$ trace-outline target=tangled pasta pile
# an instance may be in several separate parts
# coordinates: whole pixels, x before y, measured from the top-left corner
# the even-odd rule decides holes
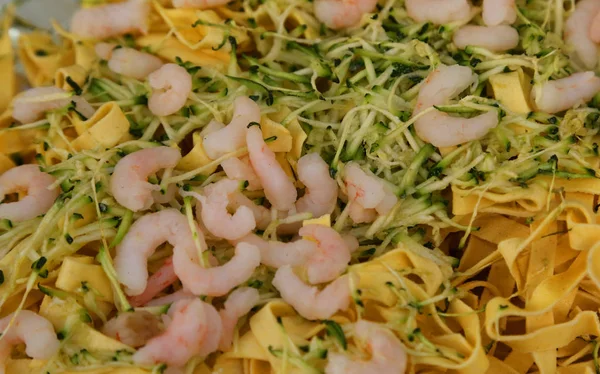
[[[0,231],[0,373],[468,373],[593,373],[599,370],[600,247],[599,202],[600,78],[596,77],[600,36],[600,2],[596,0],[480,0],[313,0],[141,0],[87,1],[74,16],[70,29],[36,30],[21,36],[14,51],[8,33],[16,9],[4,9],[0,43]],[[16,59],[23,68],[31,89],[17,93]]]

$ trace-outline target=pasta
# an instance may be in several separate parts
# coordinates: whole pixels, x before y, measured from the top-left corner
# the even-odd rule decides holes
[[[525,0],[508,1],[366,0],[352,2],[330,0],[200,1],[167,0],[84,1],[68,30],[55,23],[53,33],[37,30],[21,36],[15,52],[8,36],[16,7],[5,7],[0,32],[0,291],[0,373],[226,373],[238,374],[362,373],[593,373],[599,370],[600,331],[599,96],[596,32],[600,9],[595,0],[567,1]],[[30,89],[17,93],[16,59],[23,67]]]

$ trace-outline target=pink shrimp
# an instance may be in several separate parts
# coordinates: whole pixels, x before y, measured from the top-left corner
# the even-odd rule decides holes
[[[306,238],[316,241],[317,250],[309,258],[305,265],[309,282],[315,284],[331,281],[341,274],[346,268],[351,259],[350,252],[345,242],[338,232],[329,227],[321,225],[308,225],[303,227],[299,231],[299,235]]]
[[[222,330],[221,318],[213,306],[195,298],[176,301],[169,309],[168,315],[171,319],[165,332],[153,338],[133,355],[133,361],[139,365],[153,365],[159,363],[164,363],[177,367],[185,365],[188,360],[196,355],[205,356],[217,350]]]
[[[255,288],[243,287],[235,290],[229,295],[223,309],[219,311],[223,327],[219,347],[220,351],[228,351],[231,347],[233,339],[234,330],[239,319],[243,316],[249,313],[252,308],[259,302],[260,298],[259,293]]]
[[[21,165],[10,169],[0,176],[0,201],[8,194],[22,190],[27,191],[27,195],[17,202],[7,203],[0,204],[0,219],[6,219],[17,222],[28,220],[45,213],[51,208],[59,194],[58,187],[49,188],[57,181],[54,177],[41,171],[39,165]]]
[[[267,266],[278,268],[285,265],[297,266],[306,264],[310,257],[317,252],[317,245],[314,241],[301,239],[291,242],[267,241],[254,234],[250,234],[236,241],[251,244],[259,248],[261,256],[261,263]]]
[[[354,26],[360,22],[362,17],[366,14],[374,11],[377,4],[377,0],[316,0],[314,3],[314,12],[316,17],[329,28],[334,29],[341,29]]]
[[[299,180],[306,186],[305,194],[296,201],[296,211],[300,213],[307,212],[312,213],[313,217],[320,217],[326,214],[332,213],[336,206],[338,193],[338,186],[336,182],[330,175],[328,166],[318,153],[311,153],[300,157],[297,167]]]
[[[148,278],[147,284],[145,290],[140,295],[129,297],[128,300],[133,307],[137,307],[145,305],[153,299],[158,294],[163,290],[177,281],[179,277],[175,274],[171,256],[169,257],[159,269]]]
[[[268,147],[263,138],[262,132],[258,126],[252,126],[247,130],[246,139],[251,163],[263,186],[265,194],[270,203],[278,210],[288,211],[293,208],[297,197],[297,191],[294,184],[276,160],[275,154]]]
[[[6,330],[4,334],[0,337],[0,373],[4,374],[6,361],[10,358],[13,346],[24,342],[26,346],[25,353],[30,357],[42,360],[46,360],[57,354],[60,348],[60,344],[53,326],[47,319],[29,310],[21,310],[0,319],[0,332]],[[12,319],[12,325],[8,326]]]
[[[117,246],[114,264],[119,281],[125,286],[125,290],[128,295],[135,296],[142,295],[147,288],[148,280],[147,260],[159,245],[166,241],[173,245],[175,253],[182,251],[193,253],[197,253],[196,246],[186,217],[175,209],[165,209],[158,212],[144,215],[134,222],[121,243]],[[154,278],[153,282],[169,281],[171,276],[168,271]],[[206,243],[198,230],[199,239],[202,251],[206,249]],[[149,293],[157,293],[156,289],[152,289]],[[144,295],[145,300],[149,295]],[[161,278],[164,274],[165,279]]]
[[[103,39],[123,35],[127,33],[136,32],[147,34],[149,25],[150,3],[146,0],[129,0],[123,2],[112,4],[102,5],[90,8],[83,8],[77,11],[73,16],[71,22],[71,31],[81,37],[88,38]]]
[[[236,240],[250,233],[256,226],[256,222],[252,210],[246,206],[240,205],[235,213],[232,215],[226,210],[229,203],[229,195],[239,192],[240,182],[228,179],[223,179],[206,187],[204,191],[207,196],[199,196],[198,198],[202,205],[201,213],[202,221],[209,232],[218,237],[228,240]]]
[[[231,290],[249,279],[260,264],[260,251],[256,246],[246,243],[238,243],[235,249],[235,254],[232,259],[224,265],[208,268],[201,267],[197,262],[197,256],[195,251],[174,250],[173,262],[175,271],[185,288],[196,295],[221,296],[226,294]]]
[[[221,163],[221,166],[230,180],[231,179],[241,181],[247,181],[249,185],[245,188],[249,191],[254,191],[263,189],[259,178],[254,171],[248,157],[238,158],[233,157],[227,159]]]
[[[148,176],[164,168],[174,168],[182,157],[177,149],[166,147],[157,147],[155,148],[149,148],[134,152],[122,158],[115,167],[114,172],[110,179],[110,190],[117,202],[130,210],[135,211],[146,210],[154,203],[153,193],[160,190],[159,186],[152,184],[147,181]]]
[[[306,284],[295,274],[290,266],[286,265],[279,268],[276,273],[272,283],[275,288],[279,291],[283,300],[290,304],[300,315],[309,320],[325,319],[329,318],[339,310],[345,310],[349,307],[350,299],[349,275],[340,277],[320,291],[317,287],[312,287]]]
[[[346,354],[332,352],[329,356],[329,361],[325,370],[325,374],[359,374],[382,373],[396,373],[400,374],[405,373],[407,365],[408,358],[405,350],[399,339],[389,330],[381,325],[363,320],[361,320],[355,323],[355,339],[359,339],[365,341],[367,350],[371,355],[371,359],[367,361],[363,360],[357,360]]]

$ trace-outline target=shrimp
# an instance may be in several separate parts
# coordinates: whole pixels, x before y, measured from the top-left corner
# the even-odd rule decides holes
[[[159,269],[148,278],[147,284],[145,290],[139,295],[129,298],[129,302],[133,307],[137,307],[145,305],[155,297],[159,293],[167,287],[174,283],[178,278],[174,271],[174,268],[172,262],[172,257],[169,257]]]
[[[219,311],[222,323],[222,332],[219,344],[219,349],[222,351],[228,351],[231,347],[233,339],[234,330],[239,318],[249,313],[252,308],[260,302],[260,298],[258,290],[248,287],[241,287],[232,292],[228,297],[223,309]]]
[[[407,355],[405,350],[399,339],[390,331],[386,328],[378,324],[364,320],[360,320],[354,324],[355,338],[366,342],[366,349],[371,356],[369,361],[352,359],[349,355],[339,353],[331,352],[328,358],[328,363],[325,369],[325,374],[359,374],[382,373],[405,373],[407,365]]]
[[[349,251],[351,253],[355,252],[359,247],[360,245],[358,239],[353,235],[349,233],[342,235],[342,239],[345,243],[345,244]]]
[[[593,27],[595,18],[600,14],[600,2],[596,0],[583,0],[575,3],[575,9],[568,18],[565,24],[565,29],[564,36],[566,44],[572,47],[574,56],[572,56],[575,60],[581,62],[586,69],[594,69],[598,62],[598,46],[594,41],[595,27]]]
[[[592,41],[597,44],[600,44],[600,10],[595,16],[593,20],[592,21],[589,31],[589,36]]]
[[[265,142],[261,131],[258,126],[251,126],[247,131],[246,139],[251,163],[263,186],[265,195],[273,207],[278,210],[287,211],[292,209],[297,198],[297,191],[294,184],[279,164],[276,159],[274,152],[270,150]]]
[[[310,257],[317,252],[317,246],[316,242],[309,240],[301,239],[291,242],[267,241],[254,234],[250,234],[237,241],[247,243],[255,246],[259,248],[261,257],[261,263],[267,266],[278,268],[285,265],[297,266],[306,264]]]
[[[77,11],[73,16],[71,22],[71,31],[77,35],[86,38],[103,39],[135,32],[146,34],[149,26],[150,2],[146,0],[130,0],[120,3],[110,4],[89,8],[83,8]]]
[[[105,60],[109,60],[111,57],[114,49],[118,47],[119,46],[115,43],[110,43],[100,42],[102,43],[97,43],[94,47],[97,56],[101,59]]]
[[[127,208],[133,211],[147,210],[154,203],[153,192],[160,190],[160,187],[147,182],[147,178],[150,174],[154,173],[163,168],[174,168],[182,157],[177,149],[166,147],[154,147],[140,150],[123,157],[116,165],[110,181],[110,189],[112,194],[118,203]]]
[[[408,15],[417,22],[431,22],[435,24],[445,24],[455,22],[464,22],[471,18],[472,10],[468,0],[406,0],[405,4]]]
[[[254,217],[256,224],[256,228],[261,230],[265,230],[272,221],[271,213],[269,209],[261,205],[258,205],[247,197],[240,191],[236,191],[229,195],[229,207],[236,211],[242,207],[248,208],[252,213]]]
[[[206,187],[204,191],[207,196],[199,196],[198,198],[202,206],[201,213],[202,221],[208,231],[217,237],[229,240],[236,240],[250,233],[256,226],[254,215],[251,209],[243,205],[239,206],[235,213],[232,216],[227,210],[229,200],[228,196],[239,191],[240,184],[237,180],[223,179],[215,183]]]
[[[496,111],[492,110],[472,118],[451,117],[446,113],[434,110],[418,118],[414,126],[418,136],[425,141],[430,143],[437,147],[447,147],[461,144],[482,138],[493,128],[498,124],[498,116]],[[448,100],[454,97],[471,85],[476,79],[470,68],[457,65],[447,66],[441,65],[430,74],[420,89],[413,116],[433,106],[446,104]]]
[[[300,158],[297,165],[298,175],[299,180],[306,186],[306,191],[304,195],[296,201],[296,211],[300,213],[307,212],[312,213],[313,217],[318,217],[332,213],[335,208],[337,202],[338,186],[335,180],[330,176],[329,167],[317,153],[311,153]]]
[[[230,0],[173,0],[173,6],[176,8],[183,8],[204,9],[209,9],[218,7],[226,5]]]
[[[26,348],[25,352],[28,356],[36,359],[45,360],[49,359],[59,351],[60,343],[54,330],[53,326],[48,320],[29,310],[21,310],[0,319],[0,332],[8,329],[0,338],[0,374],[5,374],[5,364],[11,355],[12,346],[25,342]],[[13,321],[9,328],[11,320]]]
[[[247,97],[239,97],[235,99],[233,106],[234,109],[232,118],[228,125],[221,129],[210,133],[204,136],[203,141],[203,146],[208,157],[214,160],[226,154],[237,150],[245,146],[246,140],[246,131],[249,124],[255,122],[260,123],[260,109],[254,101]]]
[[[0,204],[0,219],[6,219],[17,222],[28,220],[47,212],[54,203],[59,194],[58,187],[51,187],[56,181],[55,177],[41,171],[38,165],[27,164],[10,169],[0,176],[0,201],[8,194],[24,190],[27,191],[27,195],[17,202],[7,203]]]
[[[256,246],[246,243],[240,243],[236,245],[235,254],[229,262],[224,265],[210,268],[203,268],[197,263],[195,251],[174,250],[173,260],[175,272],[178,276],[184,287],[195,295],[220,296],[227,294],[230,290],[249,279],[260,264],[260,251]]]
[[[190,228],[186,217],[175,209],[169,208],[158,212],[145,215],[134,222],[120,244],[117,246],[114,264],[118,279],[125,287],[126,293],[131,296],[141,295],[146,288],[148,281],[147,260],[159,245],[166,241],[174,247],[174,253],[183,251],[196,252],[196,248]],[[203,247],[202,250],[206,249],[204,238],[200,237],[200,242]],[[177,269],[174,256],[175,273],[177,274]]]
[[[57,87],[42,87],[32,88],[25,91],[14,99],[12,116],[16,120],[22,123],[30,123],[43,118],[46,112],[66,107],[71,104],[74,105],[74,109],[87,118],[91,117],[95,111],[93,107],[83,98],[79,96],[75,96],[71,93]]]
[[[328,27],[336,30],[351,27],[357,25],[361,20],[364,15],[373,12],[377,4],[378,0],[316,0],[314,4],[314,12],[317,19]]]
[[[312,287],[306,284],[297,276],[289,265],[278,268],[272,283],[275,288],[279,291],[283,300],[289,304],[303,317],[310,320],[327,319],[333,315],[339,310],[345,310],[349,307],[350,297],[349,276],[347,275],[340,277],[321,290],[316,287]]]
[[[192,293],[184,289],[181,289],[175,292],[152,300],[144,305],[148,307],[155,306],[160,306],[172,304],[177,301],[195,297]]]
[[[192,78],[186,69],[176,64],[169,63],[163,65],[157,70],[148,75],[148,81],[153,91],[148,101],[148,107],[153,114],[157,116],[168,116],[178,111],[186,104],[188,97],[192,90]]]
[[[364,223],[368,223],[372,222],[376,220],[378,216],[376,209],[367,209],[363,207],[357,202],[353,201],[355,202],[350,202],[349,211],[349,215],[353,222],[357,224]]]
[[[248,183],[246,189],[250,191],[262,190],[262,185],[260,180],[252,168],[249,160],[247,157],[239,158],[232,157],[222,161],[221,166],[228,177],[228,178],[240,181],[247,181]]]
[[[108,61],[108,65],[109,69],[116,73],[132,78],[140,80],[145,79],[148,75],[157,70],[164,64],[161,59],[151,54],[142,52],[132,48],[122,47],[116,49],[112,49]],[[103,45],[108,43],[99,43]],[[98,50],[98,46],[96,46],[96,50]]]
[[[160,318],[149,312],[145,311],[135,311],[131,312],[124,312],[106,322],[102,329],[102,333],[116,340],[135,348],[143,346],[152,338],[160,334],[163,330]]]
[[[312,284],[322,283],[331,281],[341,274],[346,268],[351,259],[350,252],[345,242],[338,232],[331,228],[323,225],[317,225],[313,224],[302,227],[299,231],[300,236],[309,238],[316,241],[318,250],[311,255],[305,265],[307,273],[308,281]]]
[[[217,350],[222,330],[222,326],[219,314],[213,306],[195,298],[176,301],[169,309],[168,314],[171,320],[164,333],[151,339],[146,345],[138,350],[133,356],[133,361],[139,365],[153,365],[159,363],[164,363],[171,366],[180,367],[186,364],[189,359],[196,355],[205,356]]]
[[[508,25],[486,26],[464,25],[454,33],[453,40],[454,44],[460,49],[464,49],[468,46],[473,46],[485,48],[493,52],[501,52],[509,50],[518,46],[519,40],[519,35],[516,29]]]
[[[488,26],[497,26],[503,24],[513,24],[517,18],[515,0],[483,0],[482,9],[482,16],[484,23]]]
[[[349,199],[353,205],[358,205],[354,212],[357,216],[362,216],[369,219],[374,213],[385,214],[389,212],[398,200],[395,195],[383,180],[365,172],[355,162],[350,162],[345,167],[345,176],[344,181],[346,185]],[[375,212],[369,211],[374,208]]]
[[[600,90],[600,78],[596,76],[593,71],[575,73],[568,77],[547,82],[540,84],[532,90],[532,97],[537,108],[541,111],[552,113],[556,113],[562,111],[591,100]]]

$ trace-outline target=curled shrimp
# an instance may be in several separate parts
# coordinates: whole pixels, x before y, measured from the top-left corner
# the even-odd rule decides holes
[[[519,42],[519,35],[516,29],[510,26],[505,25],[491,26],[486,26],[464,25],[454,33],[453,40],[454,44],[460,49],[464,49],[468,46],[473,46],[485,48],[493,52],[503,52],[517,47]]]
[[[186,217],[175,209],[168,208],[158,212],[145,215],[134,222],[120,244],[117,246],[114,264],[118,279],[125,287],[126,294],[134,296],[142,294],[147,286],[148,278],[147,261],[158,246],[164,242],[169,242],[174,248],[174,253],[185,251],[195,252],[196,248],[188,222]],[[204,238],[200,237],[200,242],[205,248]]]
[[[122,313],[106,322],[101,331],[106,335],[116,340],[135,348],[143,346],[152,338],[158,335],[162,332],[161,320],[155,315],[147,311],[138,311],[128,312]]]
[[[257,205],[255,202],[250,199],[240,191],[237,191],[229,195],[229,207],[237,212],[241,207],[245,207],[249,209],[252,213],[254,217],[256,224],[256,228],[261,230],[265,230],[272,221],[271,213],[269,209],[261,205]]]
[[[349,250],[345,242],[338,232],[331,228],[323,225],[313,225],[303,226],[299,231],[299,235],[310,239],[316,241],[317,250],[309,258],[305,265],[307,273],[308,281],[312,284],[316,284],[331,281],[341,274],[346,268],[351,258]]]
[[[173,6],[176,8],[182,8],[205,9],[209,9],[218,7],[226,5],[230,0],[173,0]]]
[[[297,198],[297,192],[294,184],[279,164],[276,159],[274,152],[269,149],[263,138],[262,132],[258,126],[252,126],[247,129],[246,139],[251,163],[263,186],[265,195],[273,207],[278,210],[287,211],[293,208]]]
[[[600,14],[600,3],[596,0],[583,0],[575,3],[575,8],[565,23],[565,29],[564,36],[566,44],[572,46],[575,60],[581,62],[586,69],[594,69],[598,61],[598,46],[594,41],[595,29],[593,26],[595,18]]]
[[[256,226],[256,221],[253,213],[251,209],[243,205],[239,206],[235,213],[231,215],[226,208],[229,204],[229,195],[235,193],[239,193],[240,184],[237,180],[223,179],[215,183],[206,187],[204,191],[207,196],[199,196],[198,198],[202,206],[201,211],[202,222],[208,231],[217,237],[229,240],[236,240],[250,233]]]
[[[345,165],[345,175],[344,180],[347,190],[349,200],[353,204],[351,208],[356,216],[362,216],[365,220],[374,215],[388,213],[397,202],[397,198],[384,181],[363,171],[358,164],[351,162]]]
[[[482,138],[493,128],[498,124],[498,116],[496,111],[492,110],[472,118],[451,117],[446,113],[434,110],[416,120],[415,129],[419,137],[437,147],[447,147],[461,144]],[[437,69],[431,72],[420,89],[413,115],[417,115],[424,110],[436,105],[443,105],[471,85],[476,79],[470,68],[458,65],[446,66],[440,65]]]
[[[545,82],[536,87],[532,91],[532,97],[537,108],[542,111],[550,113],[556,113],[586,102],[592,99],[596,93],[600,92],[600,78],[596,76],[593,71],[575,73],[568,77],[560,79]]]
[[[168,116],[180,110],[185,104],[192,89],[192,78],[186,69],[176,64],[169,63],[163,65],[155,71],[148,75],[148,81],[153,91],[148,101],[148,108],[155,116]]]
[[[497,26],[503,24],[513,24],[517,18],[517,14],[515,0],[483,0],[482,9],[482,16],[484,23],[488,26]]]
[[[109,69],[116,73],[140,80],[144,79],[151,73],[159,69],[163,64],[161,59],[151,54],[142,52],[132,48],[122,47],[116,48],[117,46],[111,43],[98,43],[95,47],[96,54],[101,58],[107,60]]]
[[[386,328],[376,323],[361,320],[355,323],[354,328],[355,333],[354,338],[365,342],[367,351],[371,356],[371,360],[358,360],[352,359],[350,355],[332,352],[328,358],[328,363],[325,369],[325,374],[359,374],[382,373],[405,373],[407,365],[407,355],[405,350],[399,339],[390,331]]]
[[[406,0],[405,4],[408,15],[417,22],[431,22],[435,24],[445,24],[455,22],[463,22],[468,20],[471,16],[471,6],[467,0]]]
[[[87,38],[102,39],[108,38],[135,32],[146,34],[149,26],[150,3],[146,0],[129,0],[124,2],[112,4],[102,5],[90,8],[83,8],[77,11],[73,16],[71,22],[71,31],[76,35]]]
[[[298,178],[306,187],[306,193],[296,201],[296,211],[300,213],[307,212],[312,213],[313,217],[318,217],[332,213],[336,206],[338,193],[338,186],[336,182],[330,175],[328,166],[318,153],[311,153],[300,158],[297,165],[298,174]]]
[[[12,114],[13,118],[22,123],[29,123],[40,119],[49,111],[66,107],[71,104],[74,104],[74,109],[87,118],[91,117],[95,111],[93,107],[83,98],[79,96],[73,96],[73,94],[57,87],[37,87],[25,91],[15,98],[13,102],[13,110]]]
[[[219,266],[208,268],[204,268],[197,263],[198,259],[195,249],[191,251],[179,250],[174,250],[173,261],[175,272],[185,288],[196,295],[221,296],[226,294],[237,286],[248,280],[260,264],[260,251],[256,246],[246,243],[238,243],[235,248],[235,254],[226,264]]]
[[[217,350],[222,330],[222,326],[219,314],[213,306],[195,298],[190,298],[175,302],[169,309],[168,314],[170,320],[164,333],[153,338],[133,355],[133,361],[139,365],[151,365],[162,363],[176,367],[181,367],[191,358],[196,355],[205,356]]]
[[[237,150],[245,145],[246,141],[246,136],[247,126],[252,122],[260,123],[260,109],[254,101],[247,97],[239,97],[235,99],[233,106],[234,109],[232,118],[228,125],[221,129],[206,134],[203,139],[203,145],[207,155],[212,159],[216,159],[226,154]]]
[[[241,287],[232,292],[228,297],[223,309],[219,311],[222,323],[222,332],[219,344],[219,349],[222,351],[227,351],[230,349],[232,344],[234,331],[239,318],[249,313],[252,308],[260,302],[260,298],[258,290],[248,287]]]
[[[328,27],[336,30],[354,26],[359,23],[364,15],[373,11],[377,4],[377,0],[316,0],[314,4],[314,12],[317,19]]]
[[[8,329],[0,338],[0,373],[5,374],[5,362],[10,358],[12,347],[21,343],[25,343],[26,347],[25,351],[28,356],[36,359],[45,360],[49,359],[59,351],[60,343],[54,330],[53,326],[48,320],[29,310],[21,310],[0,319],[0,331]],[[12,325],[8,326],[12,319]]]
[[[55,177],[41,171],[38,165],[21,165],[10,169],[0,176],[0,199],[4,199],[7,194],[25,190],[28,194],[18,202],[6,203],[0,204],[0,219],[6,219],[17,222],[28,220],[47,212],[54,203],[59,194],[58,187],[51,187],[56,181]]]
[[[220,164],[223,170],[230,179],[241,181],[246,181],[248,184],[246,188],[249,191],[262,190],[262,185],[260,180],[252,168],[249,160],[247,157],[239,158],[232,157],[225,160]]]
[[[118,203],[127,208],[133,211],[147,210],[154,203],[155,199],[153,196],[159,193],[160,187],[152,184],[147,181],[149,175],[165,168],[174,168],[182,157],[177,149],[167,147],[157,147],[139,150],[124,157],[116,164],[113,175],[110,180],[110,189],[112,194]]]
[[[349,275],[345,275],[340,277],[321,290],[315,287],[306,284],[297,276],[289,265],[278,268],[272,283],[275,288],[280,292],[282,299],[292,306],[301,316],[309,320],[328,319],[339,310],[345,310],[349,307],[350,297]]]
[[[317,252],[317,247],[316,242],[309,240],[301,239],[291,242],[269,241],[265,240],[255,234],[251,234],[237,241],[251,244],[259,248],[261,257],[261,263],[267,266],[278,268],[285,265],[297,266],[306,264],[310,257]]]

